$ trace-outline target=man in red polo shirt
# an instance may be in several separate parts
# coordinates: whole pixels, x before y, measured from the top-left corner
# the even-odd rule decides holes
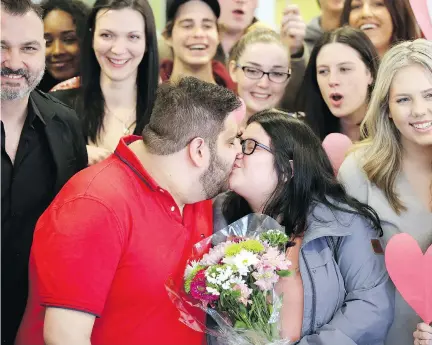
[[[206,201],[227,188],[227,181],[236,157],[241,150],[237,136],[245,111],[242,102],[230,90],[191,78],[184,78],[176,84],[165,84],[160,86],[150,122],[143,132],[143,137],[127,137],[121,140],[115,152],[110,158],[75,175],[65,186],[40,219],[36,227],[30,262],[30,292],[26,312],[17,337],[17,344],[84,345],[201,345],[205,336],[179,322],[179,313],[170,300],[164,286],[168,279],[183,273],[185,262],[191,251],[192,245],[211,233],[211,201]]]

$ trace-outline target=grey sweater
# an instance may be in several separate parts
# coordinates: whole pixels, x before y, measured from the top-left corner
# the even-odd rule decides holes
[[[397,215],[390,206],[384,194],[376,185],[369,181],[359,162],[361,161],[361,152],[357,151],[348,156],[340,168],[338,178],[344,185],[348,193],[360,201],[365,203],[373,207],[380,217],[384,234],[383,241],[384,247],[393,235],[404,232],[410,234],[418,243],[424,253],[432,243],[432,213],[428,210],[419,202],[408,181],[401,172],[396,181],[396,191],[401,197],[408,210],[399,215]],[[417,325],[421,320],[411,307],[407,304],[398,292],[396,292],[395,301],[395,316],[393,324],[386,340],[386,345],[404,345],[413,344],[413,333]],[[425,272],[425,274],[430,274],[430,272]]]

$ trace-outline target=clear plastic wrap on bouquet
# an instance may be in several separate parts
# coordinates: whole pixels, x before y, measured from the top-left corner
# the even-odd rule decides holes
[[[283,297],[276,293],[275,285],[280,278],[288,276],[291,263],[286,258],[285,249],[289,240],[281,226],[273,218],[260,214],[250,214],[194,245],[193,249],[181,281],[169,281],[166,285],[168,294],[180,313],[180,321],[189,327],[207,334],[207,344],[212,345],[286,345],[292,344],[289,340],[280,338],[280,313]]]

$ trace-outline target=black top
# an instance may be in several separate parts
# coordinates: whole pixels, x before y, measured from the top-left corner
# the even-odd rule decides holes
[[[46,69],[45,72],[45,73],[41,81],[38,85],[37,88],[42,91],[47,93],[55,86],[61,82],[62,82],[62,80],[58,80],[53,77],[52,76]]]
[[[76,88],[72,89],[59,90],[49,93],[51,95],[72,108],[78,113],[78,117],[82,116],[82,112],[80,111],[79,102],[78,100],[81,92],[81,88]],[[136,125],[133,134],[141,136],[144,126],[140,120]],[[83,133],[87,132],[83,128]],[[143,120],[145,118],[140,118]],[[87,140],[89,138],[86,138],[86,142]]]
[[[28,292],[28,263],[34,228],[39,217],[51,202],[59,190],[70,177],[87,165],[87,152],[76,115],[72,110],[53,98],[39,91],[32,91],[29,101],[28,114],[24,124],[18,146],[15,160],[13,164],[5,149],[6,134],[1,122],[1,139],[2,143],[1,152],[2,185],[1,274],[2,300],[1,307],[2,316],[1,332],[2,344],[13,344],[26,304]]]

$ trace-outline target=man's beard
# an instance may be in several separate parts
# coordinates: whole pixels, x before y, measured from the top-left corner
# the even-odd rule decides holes
[[[229,177],[231,173],[232,169],[232,165],[225,162],[220,158],[216,152],[213,152],[211,160],[210,165],[207,171],[201,176],[200,181],[205,195],[205,199],[211,199],[229,189]]]
[[[4,66],[1,70],[1,76],[16,75],[20,75],[24,77],[27,83],[28,84],[19,88],[13,87],[8,86],[7,84],[14,84],[14,79],[11,79],[1,87],[1,101],[10,101],[24,98],[25,97],[30,94],[30,92],[34,90],[40,82],[43,77],[45,71],[43,68],[40,72],[31,73],[27,70],[23,69],[13,70]]]

